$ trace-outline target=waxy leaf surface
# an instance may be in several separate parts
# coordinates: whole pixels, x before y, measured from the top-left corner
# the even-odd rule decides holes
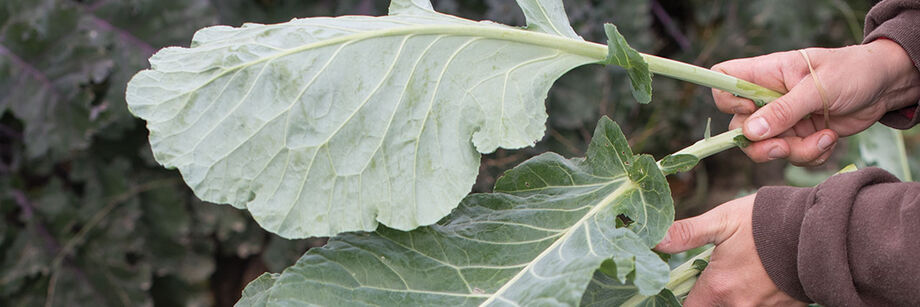
[[[556,79],[571,68],[600,60],[572,53],[572,41],[582,42],[565,22],[560,1],[520,1],[531,15],[538,10],[546,15],[526,17],[541,33],[489,22],[476,22],[434,12],[426,0],[398,0],[391,2],[389,17],[352,16],[298,19],[275,25],[247,24],[240,28],[221,26],[202,29],[194,37],[190,48],[165,48],[150,58],[151,69],[138,73],[128,85],[127,99],[131,112],[147,121],[154,156],[163,166],[180,169],[185,181],[201,199],[248,209],[263,228],[289,238],[331,235],[346,231],[377,229],[378,221],[394,229],[409,230],[438,221],[450,212],[470,190],[478,171],[480,153],[532,145],[543,136],[546,116],[544,102],[548,89]],[[559,32],[544,33],[549,26]]]
[[[628,45],[625,39],[614,24],[605,24],[604,28],[608,38],[608,42],[609,54],[606,63],[616,65],[625,68],[629,77],[633,97],[639,102],[645,104],[651,102],[652,86],[651,80],[652,76],[648,64],[643,58],[640,53]]]
[[[496,184],[494,193],[469,195],[454,212],[437,224],[406,233],[381,226],[375,233],[348,233],[332,238],[325,247],[311,249],[294,265],[275,277],[266,274],[245,291],[240,306],[259,305],[317,305],[446,306],[469,305],[571,306],[579,303],[594,273],[605,260],[612,259],[618,280],[629,281],[644,295],[658,294],[668,280],[668,266],[650,249],[661,239],[673,220],[673,208],[667,183],[650,155],[634,156],[618,126],[605,117],[598,125],[586,158],[566,159],[551,152],[535,157],[507,172]],[[618,219],[632,220],[627,227],[616,227]]]

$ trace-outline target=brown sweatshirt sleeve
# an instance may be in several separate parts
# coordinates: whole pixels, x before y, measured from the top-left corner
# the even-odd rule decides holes
[[[880,38],[888,38],[898,43],[906,52],[918,70],[920,70],[920,0],[884,0],[872,8],[866,17],[864,31],[865,35],[864,44]],[[902,129],[908,129],[920,122],[920,109],[916,105],[907,108],[887,113],[881,118],[880,122],[893,128]]]
[[[799,300],[830,306],[920,306],[920,263],[916,260],[920,254],[920,183],[909,182],[903,183],[886,171],[876,168],[867,168],[860,171],[836,175],[814,188],[770,187],[761,188],[756,197],[753,212],[753,234],[758,254],[769,276],[780,289]]]

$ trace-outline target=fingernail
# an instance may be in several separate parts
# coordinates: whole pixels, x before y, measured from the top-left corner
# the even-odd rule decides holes
[[[755,136],[762,137],[766,135],[769,131],[769,127],[766,121],[761,117],[754,117],[756,118],[751,118],[748,122],[746,126],[747,130]]]
[[[785,157],[786,155],[785,151],[779,146],[774,146],[768,153],[768,157],[772,160],[779,159]]]
[[[818,146],[821,151],[826,151],[830,148],[833,143],[832,138],[828,135],[824,134],[826,135],[821,136],[818,141]]]
[[[657,245],[662,246],[663,246],[667,245],[670,241],[670,232],[666,232],[665,236],[664,237],[660,243]]]
[[[740,106],[735,106],[737,107],[733,107],[732,112],[734,114],[746,114],[745,109],[744,107]]]

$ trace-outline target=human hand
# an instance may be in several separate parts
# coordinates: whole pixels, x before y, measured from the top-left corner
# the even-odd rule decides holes
[[[755,249],[751,223],[755,194],[725,203],[699,216],[677,221],[671,226],[665,238],[655,249],[660,252],[675,253],[684,251],[711,243],[716,245],[708,265],[692,288],[685,302],[685,306],[805,306],[805,303],[796,300],[778,289],[766,272]]]
[[[730,125],[731,129],[742,127],[746,137],[755,142],[743,150],[753,161],[760,162],[784,158],[797,165],[821,165],[829,156],[839,136],[848,136],[862,131],[880,119],[886,112],[903,108],[917,103],[920,98],[920,74],[899,44],[887,39],[879,39],[867,44],[833,49],[811,48],[805,50],[826,94],[830,127],[825,126],[824,102],[802,54],[797,51],[780,52],[757,57],[729,61],[714,65],[713,70],[728,74],[786,94],[780,98],[757,110],[753,102],[720,90],[712,90],[716,105],[723,112],[736,114]]]

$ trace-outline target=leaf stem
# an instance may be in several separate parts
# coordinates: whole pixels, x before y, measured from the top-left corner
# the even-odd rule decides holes
[[[688,260],[673,270],[671,272],[669,281],[664,288],[671,290],[674,295],[678,297],[687,294],[698,276],[702,272],[693,264],[698,260],[703,260],[708,262],[715,247],[710,247],[694,257]],[[689,284],[690,287],[684,287]]]
[[[269,57],[262,58],[257,61],[267,61],[279,57],[331,45],[364,40],[372,38],[405,35],[420,35],[431,34],[444,35],[471,36],[517,42],[554,49],[581,56],[601,62],[608,60],[608,46],[602,44],[509,27],[475,26],[465,25],[437,25],[411,26],[363,32],[334,38],[293,48]],[[721,73],[690,64],[647,54],[639,53],[649,65],[649,70],[654,74],[658,74],[725,91],[735,95],[753,100],[759,107],[782,96],[782,94],[746,81]]]
[[[747,81],[743,80],[721,73],[686,63],[681,62],[648,54],[640,53],[649,65],[651,73],[663,75],[701,85],[722,90],[738,96],[751,99],[759,108],[774,100],[782,96],[782,94]]]
[[[701,160],[714,154],[739,146],[739,137],[744,138],[743,133],[741,128],[728,131],[709,138],[698,141],[692,145],[672,154],[671,156],[675,156],[684,154],[694,156],[698,159]],[[659,168],[663,167],[659,159],[658,164]],[[745,137],[741,142],[748,141]]]
[[[703,260],[708,262],[715,247],[710,247],[702,252],[698,255],[688,260],[670,272],[669,282],[664,287],[671,291],[675,297],[679,298],[689,293],[698,276],[702,271],[693,264],[698,260]],[[649,297],[639,294],[635,294],[623,303],[620,307],[639,306]]]
[[[674,153],[674,155],[687,154],[695,156],[701,160],[714,154],[738,146],[737,142],[737,138],[743,135],[742,128],[731,130],[709,138],[698,141],[692,145]]]

